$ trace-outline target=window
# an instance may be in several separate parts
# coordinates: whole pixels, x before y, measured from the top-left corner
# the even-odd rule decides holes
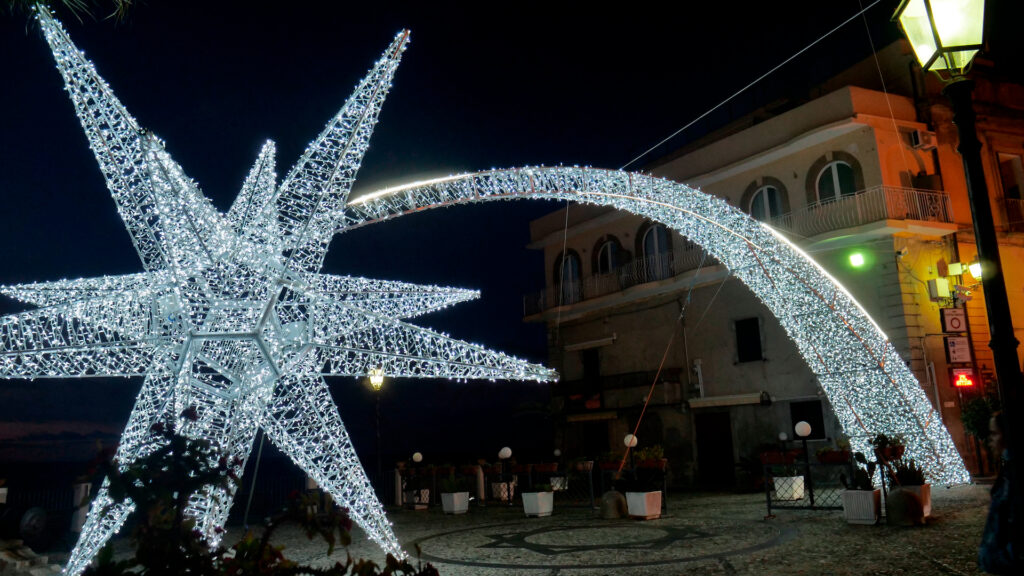
[[[791,422],[790,435],[795,439],[799,439],[793,431],[797,423],[803,421],[807,422],[811,427],[811,432],[807,439],[825,439],[824,419],[823,415],[822,404],[820,400],[790,402]]]
[[[665,227],[658,224],[653,224],[644,233],[642,241],[642,248],[646,281],[660,280],[671,276],[672,259],[671,254],[671,239]]]
[[[739,363],[763,360],[760,330],[760,322],[758,317],[736,320],[735,325],[736,341],[738,361]]]
[[[581,267],[579,258],[574,251],[563,255],[561,259],[561,265],[556,271],[555,284],[559,286],[559,304],[570,304],[578,302],[582,299]]]
[[[824,202],[835,200],[841,197],[854,194],[855,188],[854,171],[850,164],[842,161],[833,161],[826,165],[822,170],[817,179],[817,196],[819,201]]]
[[[597,254],[596,271],[598,275],[608,274],[612,272],[617,268],[618,264],[617,260],[618,256],[618,244],[613,240],[606,240],[599,248]]]
[[[1020,155],[1000,153],[998,155],[1000,177],[1005,198],[1010,199],[1021,199],[1024,186],[1024,164]]]
[[[782,215],[782,211],[779,192],[777,188],[773,186],[763,186],[755,192],[750,201],[749,212],[752,217],[761,221],[767,221]]]

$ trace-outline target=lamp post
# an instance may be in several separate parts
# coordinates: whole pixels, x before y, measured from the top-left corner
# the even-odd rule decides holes
[[[944,92],[953,106],[953,121],[958,130],[960,152],[964,167],[968,198],[971,209],[991,339],[989,345],[992,350],[999,391],[1006,417],[1008,445],[1019,455],[1024,445],[1024,427],[1013,420],[1024,415],[1020,402],[1020,389],[1023,383],[1017,353],[1018,342],[1014,335],[999,250],[981,158],[981,145],[976,136],[975,115],[972,103],[973,82],[966,77],[966,70],[982,45],[984,0],[903,0],[892,18],[898,20],[924,70],[936,72],[945,84]],[[1020,457],[1013,457],[1009,462],[1011,477],[1010,491],[1015,518],[1024,518],[1024,502],[1020,482],[1024,469]],[[1011,540],[1017,550],[1024,544],[1019,521]]]
[[[376,418],[375,422],[376,442],[377,478],[379,483],[383,478],[381,456],[380,408],[380,401],[381,391],[384,381],[384,373],[383,368],[373,368],[368,371],[369,380],[372,387],[375,392],[376,402]]]
[[[814,508],[814,496],[812,478],[810,466],[808,445],[807,444],[807,439],[810,434],[812,429],[809,423],[805,421],[799,421],[793,429],[802,442],[805,463],[805,484],[807,485],[811,507]]]

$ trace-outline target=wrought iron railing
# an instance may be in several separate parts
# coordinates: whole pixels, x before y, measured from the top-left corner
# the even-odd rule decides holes
[[[689,249],[658,254],[643,258],[638,258],[607,273],[592,275],[576,281],[566,281],[537,292],[524,296],[524,315],[535,314],[554,307],[569,305],[617,292],[634,286],[666,279],[698,267],[703,257],[703,250],[693,245]],[[711,265],[716,262],[709,256],[704,265]]]
[[[898,220],[911,220],[952,223],[953,219],[948,195],[944,192],[885,186],[878,186],[832,200],[812,203],[802,208],[769,220],[768,224],[804,237],[810,237],[837,230],[889,219]]]
[[[1007,198],[1004,199],[1008,225],[1011,231],[1019,232],[1024,230],[1024,200],[1020,199]]]

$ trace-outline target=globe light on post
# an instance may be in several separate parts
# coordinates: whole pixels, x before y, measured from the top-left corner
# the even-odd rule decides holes
[[[810,435],[812,430],[810,424],[805,421],[800,421],[795,425],[794,430],[797,436],[804,439]]]
[[[500,460],[505,460],[511,457],[512,452],[510,447],[504,447],[499,450],[498,456]]]
[[[423,459],[423,455],[419,452],[415,452],[412,456],[412,458],[413,462],[417,463],[421,463]]]
[[[636,448],[638,440],[634,434],[626,434],[623,439],[623,444],[628,448]]]
[[[561,456],[562,452],[560,449],[556,448],[555,450],[554,448],[553,454],[555,458],[559,458]]]

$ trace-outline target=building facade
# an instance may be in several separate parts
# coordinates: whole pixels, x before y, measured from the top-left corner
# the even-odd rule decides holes
[[[879,52],[879,57],[839,75],[807,99],[758,110],[648,166],[647,171],[715,194],[787,235],[848,289],[882,328],[939,410],[970,470],[978,467],[978,446],[963,430],[959,413],[964,400],[995,389],[982,289],[966,267],[976,256],[962,163],[956,149],[956,129],[937,79],[923,75],[901,42]],[[641,444],[664,446],[677,485],[721,486],[733,483],[736,465],[785,433],[791,439],[796,421],[812,423],[812,447],[833,442],[841,431],[815,379],[778,322],[750,291],[696,245],[653,222],[607,208],[573,205],[531,222],[531,247],[544,251],[546,290],[525,298],[526,321],[546,322],[551,363],[563,373],[551,396],[562,453],[596,457],[607,451],[622,451],[622,437],[633,431],[652,385],[653,393],[637,434]],[[1024,166],[1024,88],[1001,79],[982,62],[975,67],[978,128],[1015,326],[1024,326]]]

